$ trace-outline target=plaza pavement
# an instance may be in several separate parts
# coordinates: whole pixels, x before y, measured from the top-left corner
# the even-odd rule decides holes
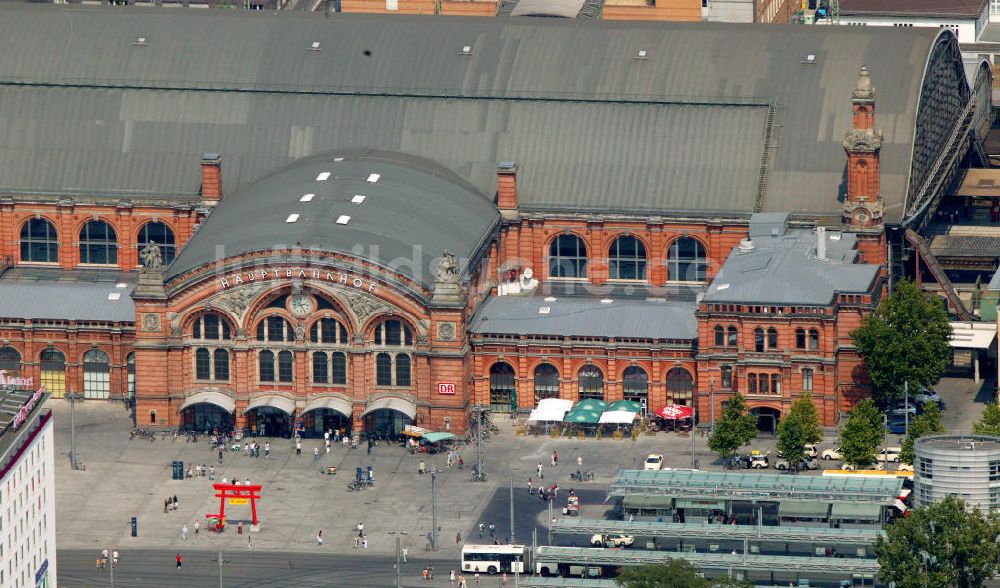
[[[691,465],[691,438],[665,433],[618,441],[609,438],[581,440],[515,436],[510,422],[499,418],[500,435],[483,444],[488,483],[472,483],[470,467],[475,461],[475,446],[462,449],[466,469],[445,468],[445,456],[410,455],[401,447],[379,445],[370,458],[363,447],[351,450],[337,444],[314,464],[311,451],[323,441],[303,440],[303,455],[296,458],[292,441],[271,438],[272,458],[253,459],[238,453],[227,453],[225,465],[219,466],[206,438],[190,444],[183,439],[130,440],[131,418],[121,404],[104,401],[83,401],[76,407],[76,448],[85,471],[72,471],[68,457],[70,442],[70,405],[65,400],[50,400],[55,419],[57,537],[59,549],[101,549],[105,547],[226,551],[246,549],[247,538],[230,529],[219,535],[204,530],[204,514],[217,511],[218,503],[207,477],[178,481],[171,480],[171,461],[216,465],[216,480],[224,475],[264,485],[258,512],[263,525],[253,540],[255,550],[352,554],[356,524],[363,521],[371,554],[394,554],[395,540],[389,531],[405,531],[404,544],[412,554],[425,553],[431,528],[431,477],[416,474],[420,459],[441,470],[437,478],[437,509],[440,549],[432,555],[454,560],[459,548],[455,542],[456,531],[468,539],[489,504],[500,534],[509,527],[503,506],[511,474],[516,488],[523,491],[528,477],[536,478],[535,465],[542,461],[546,484],[557,482],[562,489],[569,489],[578,454],[583,457],[584,469],[595,469],[597,481],[575,485],[578,489],[604,490],[620,468],[639,468],[648,452],[664,453],[665,467],[686,468]],[[953,431],[970,429],[986,398],[966,380],[947,380],[939,387],[944,397],[946,426]],[[373,464],[376,487],[361,492],[347,492],[355,468]],[[701,470],[722,469],[715,457],[707,448],[705,437],[694,437]],[[163,514],[163,498],[178,496],[179,511]],[[226,507],[229,517],[249,519],[249,507]],[[755,448],[774,450],[774,438],[763,437],[752,443]],[[139,537],[129,537],[129,518],[138,516]],[[337,476],[319,473],[328,465],[338,466]],[[552,450],[559,452],[560,466],[549,465]],[[322,528],[325,544],[316,546],[315,535]],[[202,531],[194,536],[193,521],[202,521]],[[188,540],[181,539],[181,526],[189,527]],[[530,515],[544,523],[542,508]],[[832,435],[821,447],[836,443]],[[518,541],[531,541],[522,531]]]

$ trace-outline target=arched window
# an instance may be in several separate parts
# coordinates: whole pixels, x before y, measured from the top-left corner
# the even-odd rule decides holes
[[[229,374],[230,356],[228,350],[224,349],[216,349],[213,353],[213,360],[214,380],[219,381],[229,381]]]
[[[811,368],[802,368],[802,390],[806,392],[811,392],[814,388],[814,370]]]
[[[155,242],[159,246],[162,260],[164,264],[168,264],[172,262],[176,254],[176,249],[175,240],[173,232],[166,224],[156,221],[152,221],[143,225],[138,234],[136,246],[140,254],[147,245],[151,242]]]
[[[318,351],[313,353],[313,382],[317,384],[347,385],[347,377],[346,354],[342,352],[335,352],[329,353]]]
[[[266,318],[258,323],[256,337],[258,341],[279,342],[290,342],[294,341],[294,333],[291,325],[287,320],[280,316],[273,315]]]
[[[642,242],[636,238],[628,235],[619,237],[612,243],[609,254],[609,275],[611,279],[630,280],[646,280],[646,249]]]
[[[54,349],[46,349],[40,355],[40,374],[41,384],[55,397],[63,397],[66,389],[65,384],[65,357],[63,353]]]
[[[53,224],[44,219],[30,219],[23,227],[20,234],[20,257],[22,262],[58,263],[58,234]]]
[[[690,373],[686,370],[679,367],[674,367],[667,374],[667,402],[686,406],[690,404],[692,399],[693,383],[693,379]]]
[[[83,358],[84,376],[84,397],[90,399],[107,399],[110,394],[110,363],[108,355],[100,349],[91,349],[85,353]]]
[[[809,350],[819,350],[819,332],[815,329],[810,329],[808,333],[808,346]]]
[[[763,352],[765,348],[765,334],[763,329],[758,327],[754,331],[755,351],[759,352]]]
[[[267,350],[263,350],[259,352],[259,380],[262,382],[275,382],[275,370],[274,365],[275,355],[273,351]]]
[[[215,313],[206,313],[195,320],[192,327],[192,338],[202,340],[231,340],[231,329],[227,321],[219,315]]]
[[[291,351],[283,350],[278,353],[278,381],[284,383],[288,383],[293,381],[293,356]]]
[[[727,346],[731,346],[736,347],[738,344],[738,332],[736,326],[728,326],[727,329]]]
[[[778,333],[776,329],[772,327],[767,329],[767,347],[770,349],[774,349],[778,347]]]
[[[806,335],[805,330],[801,328],[797,328],[795,332],[795,347],[798,349],[806,349]]]
[[[412,385],[411,360],[407,351],[383,351],[376,356],[376,385],[381,386],[393,386],[408,387]],[[374,340],[376,345],[387,347],[407,348],[413,346],[413,338],[411,329],[403,321],[396,319],[386,319],[376,326]]]
[[[625,400],[631,400],[641,402],[645,401],[648,395],[648,377],[646,371],[640,367],[636,366],[628,366],[623,373],[623,396]]]
[[[346,344],[349,342],[346,328],[338,321],[332,318],[322,318],[312,324],[310,328],[310,341],[314,343]]]
[[[571,234],[559,235],[551,244],[549,251],[549,276],[557,278],[585,278],[587,274],[587,265],[588,261],[586,245],[580,237]]]
[[[581,367],[578,373],[579,399],[591,398],[604,401],[604,379],[602,371],[596,366],[592,365],[586,365]]]
[[[728,365],[724,365],[720,367],[721,379],[721,389],[732,389],[733,385],[732,370],[732,366]]]
[[[136,368],[135,353],[133,352],[128,354],[127,359],[127,392],[129,400],[134,400],[136,389]]]
[[[211,380],[211,352],[206,348],[198,348],[195,353],[195,377],[199,380]]]
[[[535,399],[536,403],[540,400],[547,398],[559,398],[559,374],[557,369],[553,365],[546,363],[537,365],[534,371],[534,385]]]
[[[0,348],[0,370],[6,371],[5,376],[17,378],[20,374],[21,368],[21,357],[19,352],[15,349],[8,346]]]
[[[722,326],[717,325],[714,328],[715,346],[725,346],[725,332]]]
[[[508,363],[499,362],[490,367],[490,397],[491,411],[498,413],[509,413],[516,410],[517,404],[515,373],[513,369]]]
[[[705,282],[707,273],[707,260],[704,247],[697,239],[689,237],[682,237],[675,240],[669,247],[667,260],[668,276],[668,281]]]
[[[397,319],[386,319],[375,328],[375,344],[379,345],[394,346],[411,346],[413,343],[412,333],[408,325]]]
[[[112,265],[117,264],[117,240],[115,231],[107,222],[99,220],[93,220],[86,223],[81,230],[79,239],[80,255],[80,262],[84,264],[97,264]]]

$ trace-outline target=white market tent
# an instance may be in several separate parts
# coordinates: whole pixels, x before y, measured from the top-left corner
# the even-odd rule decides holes
[[[629,411],[609,411],[602,413],[599,423],[602,424],[629,424],[633,422],[637,413]]]
[[[572,407],[572,401],[553,398],[539,400],[538,406],[529,414],[528,421],[556,421],[561,422],[567,413]]]

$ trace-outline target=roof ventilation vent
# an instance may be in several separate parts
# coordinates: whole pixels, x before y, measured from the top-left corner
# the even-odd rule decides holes
[[[313,41],[310,46],[309,51],[318,52],[322,51],[321,44],[317,41]]]
[[[723,283],[718,285],[716,289],[719,291],[727,289],[730,287],[730,283]]]
[[[145,36],[140,36],[135,39],[132,43],[133,46],[145,46],[147,45],[147,41]]]
[[[317,175],[316,180],[317,181],[327,181],[330,177],[332,175],[331,172],[322,172]]]
[[[552,309],[548,306],[540,306],[538,312],[540,314],[549,314],[551,310]]]
[[[380,174],[376,173],[372,173],[367,177],[367,182],[372,183],[377,183],[381,177]]]
[[[351,215],[341,215],[337,218],[336,223],[341,225],[345,225],[349,223],[351,219]]]
[[[304,194],[300,199],[300,202],[310,202],[315,196],[315,194],[311,193],[306,193],[308,194]]]
[[[128,287],[128,285],[127,284],[123,282],[118,282],[120,283],[116,283],[115,287],[119,289],[123,289]]]
[[[351,202],[355,204],[360,205],[364,203],[366,199],[366,196],[361,194],[357,194],[352,197]]]
[[[332,161],[336,162],[340,162],[344,161],[344,157],[337,157]]]
[[[755,247],[753,241],[749,238],[745,238],[740,241],[738,248],[740,254],[748,253],[754,251]]]
[[[293,213],[288,215],[285,222],[288,223],[294,223],[298,220],[300,215],[297,213]]]
[[[472,55],[472,47],[468,45],[464,45],[466,46],[463,46],[460,54],[461,55],[467,56]]]
[[[613,303],[613,299],[609,298],[604,298],[600,300],[601,305],[602,304],[611,304]]]
[[[110,292],[107,297],[107,299],[111,301],[115,301],[120,300],[121,296],[121,292]]]
[[[641,50],[638,50],[634,58],[640,60],[644,60],[648,59],[648,57],[647,50],[643,49],[639,49]]]
[[[805,58],[801,63],[811,65],[816,63],[816,55],[814,54],[808,54]]]
[[[557,301],[557,298],[553,296],[547,296],[549,297],[545,297],[544,300],[546,302],[553,302]]]

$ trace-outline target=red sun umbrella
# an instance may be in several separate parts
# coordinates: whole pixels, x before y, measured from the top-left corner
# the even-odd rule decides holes
[[[681,405],[669,404],[655,411],[655,414],[667,420],[678,420],[692,418],[693,416],[693,408]]]

